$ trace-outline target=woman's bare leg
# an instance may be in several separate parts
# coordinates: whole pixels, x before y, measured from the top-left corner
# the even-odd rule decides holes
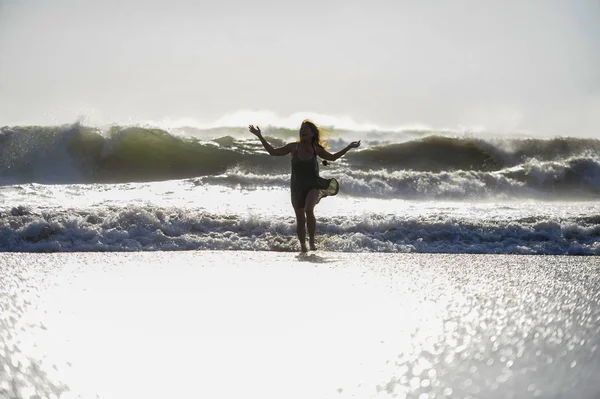
[[[294,209],[296,214],[297,226],[297,234],[301,247],[301,252],[307,252],[306,243],[306,229],[305,208],[299,208],[298,209]]]
[[[306,220],[308,229],[310,250],[316,250],[315,242],[316,226],[316,219],[314,213],[314,209],[317,203],[319,198],[317,189],[311,189],[307,195],[305,205]]]

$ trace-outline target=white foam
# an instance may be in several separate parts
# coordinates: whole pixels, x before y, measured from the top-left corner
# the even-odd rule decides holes
[[[548,205],[541,211],[538,202],[509,208],[506,204],[488,203],[472,205],[445,203],[420,204],[411,202],[385,201],[369,201],[357,206],[359,201],[339,199],[337,208],[333,199],[323,199],[324,206],[317,209],[317,244],[321,249],[346,252],[433,252],[466,253],[577,254],[598,254],[597,238],[600,228],[589,215],[600,214],[600,205],[594,203],[582,204],[576,207],[569,203]],[[7,251],[114,251],[214,249],[297,251],[296,222],[289,204],[284,212],[268,205],[235,213],[235,207],[224,208],[216,207],[217,212],[189,207],[184,208],[131,204],[119,207],[114,206],[90,209],[3,210],[0,219],[0,249]]]

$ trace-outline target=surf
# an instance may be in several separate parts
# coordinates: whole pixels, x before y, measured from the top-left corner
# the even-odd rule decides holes
[[[364,133],[364,149],[348,153],[342,160],[322,169],[321,173],[339,179],[344,194],[361,197],[418,199],[559,198],[593,199],[600,196],[600,140],[575,137],[534,138],[530,137],[491,139],[423,131],[379,132]],[[115,125],[104,129],[76,124],[60,126],[26,126],[4,127],[0,129],[0,184],[7,185],[35,183],[48,184],[153,182],[177,179],[194,179],[199,184],[249,188],[273,187],[286,188],[289,184],[289,159],[285,157],[270,157],[244,128],[177,129],[167,130],[152,127]],[[296,139],[297,131],[286,128],[269,127],[264,130],[273,146],[279,146]],[[341,148],[361,134],[357,132],[331,129],[329,139],[332,150]]]

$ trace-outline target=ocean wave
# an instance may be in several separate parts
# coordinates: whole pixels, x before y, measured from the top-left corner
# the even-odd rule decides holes
[[[219,174],[235,166],[266,172],[277,169],[278,163],[269,156],[257,152],[253,145],[228,145],[229,139],[206,141],[173,135],[163,130],[138,127],[113,127],[107,131],[77,125],[61,127],[38,127],[4,128],[0,131],[0,182],[7,184],[35,182],[40,183],[76,183],[154,181]],[[278,168],[282,169],[281,161]]]
[[[407,170],[393,171],[387,169],[363,170],[350,167],[342,167],[322,170],[322,174],[334,177],[340,182],[340,192],[345,195],[360,197],[399,199],[507,199],[524,198],[547,199],[592,199],[600,196],[600,160],[592,158],[573,158],[558,162],[546,162],[531,160],[517,166],[496,171],[482,171],[464,170],[436,172]],[[275,187],[284,188],[290,185],[288,173],[267,175],[254,173],[238,168],[233,168],[220,175],[210,176],[196,179],[196,184],[204,184],[219,185],[249,189],[265,187]]]
[[[427,137],[406,142],[372,147],[362,151],[348,154],[347,157],[353,165],[368,168],[385,168],[399,170],[413,170],[418,171],[441,172],[458,170],[481,171],[496,171],[521,164],[531,160],[548,161],[558,161],[579,156],[597,157],[600,152],[600,140],[569,137],[558,137],[545,139],[537,138],[518,138],[487,140],[469,137],[449,137],[437,135],[432,135]]]
[[[499,140],[486,140],[470,137],[448,137],[438,134],[426,136],[404,134],[398,139],[407,141],[380,144],[381,135],[373,133],[362,150],[348,152],[344,158],[321,171],[340,180],[343,192],[349,195],[389,198],[442,198],[543,197],[552,195],[591,198],[600,195],[600,140],[562,137],[545,139],[531,138],[515,138]],[[256,139],[233,128],[209,129],[203,137],[197,132],[191,136],[148,127],[116,126],[104,130],[77,125],[48,127],[23,126],[0,128],[0,184],[47,183],[116,183],[194,178],[202,184],[238,185],[244,187],[275,185],[288,186],[289,157],[269,157]],[[296,132],[289,129],[273,129],[269,141],[276,147],[294,139]],[[335,148],[343,148],[349,136],[338,135],[331,142]]]
[[[252,214],[238,215],[234,214],[222,215],[200,211],[131,206],[98,210],[62,210],[35,212],[23,207],[3,210],[0,214],[0,251],[56,252],[166,250],[244,250],[297,251],[294,217],[272,218]],[[317,244],[323,250],[345,252],[396,252],[463,253],[600,255],[600,215],[578,216],[555,218],[540,216],[509,220],[497,219],[482,220],[439,215],[424,217],[374,214],[351,216],[320,217]]]

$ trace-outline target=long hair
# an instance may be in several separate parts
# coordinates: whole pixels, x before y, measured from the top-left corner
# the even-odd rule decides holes
[[[304,126],[308,126],[311,130],[313,134],[312,143],[324,148],[328,147],[326,140],[323,136],[327,133],[324,129],[319,127],[313,122],[309,119],[306,119],[302,122],[300,130]]]
[[[315,123],[308,119],[306,119],[301,123],[301,128],[306,125],[310,128],[313,133],[312,143],[322,147],[323,148],[327,149],[328,146],[326,141],[323,136],[326,132],[324,128],[319,128]],[[321,162],[325,166],[329,165],[325,159]]]

